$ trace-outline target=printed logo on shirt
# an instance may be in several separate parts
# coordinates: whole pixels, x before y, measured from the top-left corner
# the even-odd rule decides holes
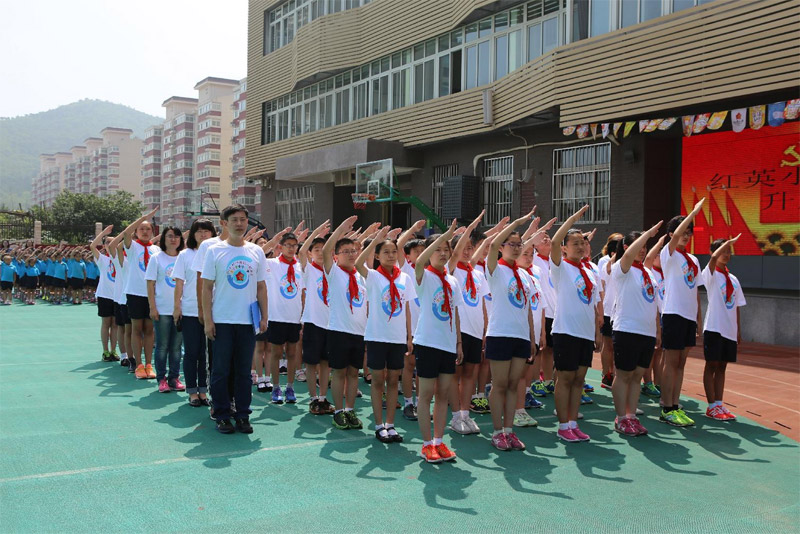
[[[584,281],[582,276],[578,275],[574,281],[576,288],[577,294],[582,303],[589,305],[591,301],[591,292],[587,288]]]
[[[556,289],[555,288],[553,284],[552,279],[549,275],[548,277],[548,281],[549,285],[552,289]]]
[[[401,296],[401,301],[398,306],[392,315],[391,310],[391,298],[389,289],[389,285],[382,291],[381,296],[381,306],[384,312],[387,316],[396,317],[400,315],[403,311],[402,301],[402,297],[405,291],[405,286],[401,284],[395,284]]]
[[[323,294],[323,278],[321,275],[317,280],[316,282],[317,294],[320,300],[324,303],[325,300]]]
[[[540,281],[539,277],[534,275],[532,282],[533,282],[532,286],[530,302],[531,310],[533,311],[537,311],[539,306],[540,300],[540,292],[539,285]]]
[[[643,276],[642,278],[641,287],[642,295],[646,302],[650,303],[654,302],[656,289],[652,283],[652,279],[649,284],[645,280]]]
[[[518,292],[518,287],[516,279],[512,278],[509,283],[507,289],[508,299],[512,306],[516,308],[521,309],[524,307],[525,303],[523,296],[523,291],[520,289]],[[519,293],[519,296],[516,294]]]
[[[730,300],[726,299],[726,282],[723,282],[720,286],[721,295],[727,309],[733,309],[735,304],[735,290],[737,287],[734,283],[734,291],[731,295]]]
[[[296,284],[292,284],[288,282],[288,275],[284,275],[280,280],[279,284],[280,290],[281,295],[285,298],[290,300],[295,298],[298,293],[298,289]]]
[[[116,277],[116,269],[114,264],[113,261],[109,261],[109,266],[107,270],[106,271],[107,278],[110,282],[114,282]]]
[[[137,259],[137,262],[139,267],[142,272],[146,272],[146,267],[144,259],[144,252],[140,253]]]
[[[450,316],[443,310],[444,302],[444,290],[440,286],[435,292],[433,296],[432,306],[432,310],[435,317],[441,321],[450,321]]]
[[[685,283],[690,289],[695,287],[696,283],[695,277],[687,262],[684,262],[682,266],[683,275]]]
[[[659,282],[657,288],[659,299],[663,301],[665,297],[665,285],[663,279]]]
[[[365,298],[365,292],[363,287],[359,284],[359,291],[357,296],[352,299],[352,306],[355,308],[359,308],[363,306]],[[350,293],[349,288],[346,292],[346,298],[349,303],[350,301]]]
[[[253,259],[245,256],[239,256],[232,259],[228,264],[226,268],[226,277],[229,284],[235,289],[243,289],[247,287],[250,279],[254,273],[254,269],[252,263]]]
[[[174,270],[175,263],[174,262],[170,264],[165,268],[165,282],[168,287],[174,288],[176,284],[175,279],[172,275]]]
[[[476,290],[475,297],[473,298],[469,290],[462,286],[462,296],[464,301],[467,306],[472,307],[477,307],[480,302],[480,298],[478,295],[477,287]]]

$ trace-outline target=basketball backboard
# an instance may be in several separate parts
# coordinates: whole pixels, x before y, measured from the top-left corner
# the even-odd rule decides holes
[[[393,159],[385,159],[376,161],[363,163],[356,165],[356,193],[361,193],[374,195],[375,202],[387,201],[391,201],[393,197]]]

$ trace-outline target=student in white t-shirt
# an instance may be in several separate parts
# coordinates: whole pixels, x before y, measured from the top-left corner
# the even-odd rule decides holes
[[[151,259],[145,274],[150,312],[150,317],[153,322],[156,335],[155,351],[155,365],[159,392],[184,391],[185,387],[180,380],[180,373],[182,334],[178,330],[173,316],[174,308],[174,292],[175,286],[174,269],[179,253],[184,248],[184,239],[179,227],[164,227],[161,232],[159,247],[162,251]],[[167,374],[167,364],[169,364],[169,374]]]
[[[205,335],[213,341],[214,364],[211,370],[210,390],[217,429],[220,433],[229,434],[235,431],[230,421],[231,415],[236,420],[236,430],[243,433],[252,433],[253,429],[249,422],[252,387],[250,373],[256,333],[267,329],[268,313],[265,258],[263,250],[256,245],[243,240],[248,224],[248,211],[240,203],[222,209],[220,220],[229,233],[228,240],[212,245],[206,252],[202,271],[203,287],[202,295]],[[228,379],[232,374],[234,383],[233,394],[237,413],[232,414]],[[253,312],[257,306],[260,322]]]
[[[664,245],[667,235],[662,235],[656,243],[648,252],[644,263],[646,267],[650,269],[653,275],[653,283],[656,285],[657,305],[659,317],[658,321],[660,328],[661,322],[661,316],[663,308],[664,294],[664,278],[660,262],[660,253]],[[654,352],[650,367],[645,372],[642,379],[641,393],[654,398],[659,398],[661,395],[660,386],[663,374],[663,350],[660,338]]]
[[[372,241],[360,254],[355,264],[357,270],[366,281],[368,312],[364,338],[366,343],[368,368],[372,376],[371,385],[371,396],[376,438],[383,443],[397,443],[404,440],[396,431],[394,424],[398,393],[398,380],[405,364],[405,353],[413,352],[411,336],[411,317],[408,303],[417,297],[412,279],[397,266],[398,248],[395,242],[387,238],[389,227],[384,227]],[[376,269],[368,268],[365,264],[367,258],[374,254],[379,264]],[[382,404],[385,393],[386,417],[384,422]]]
[[[602,341],[600,330],[602,323],[602,307],[597,305],[600,296],[599,281],[582,262],[586,243],[583,234],[572,227],[588,209],[587,204],[566,220],[554,235],[553,241],[561,246],[551,246],[550,259],[550,273],[556,294],[556,310],[552,328],[554,362],[558,375],[555,391],[556,410],[559,422],[558,437],[566,442],[589,441],[589,436],[580,430],[577,424],[578,414],[586,373],[592,362],[593,351],[600,348]]]
[[[122,242],[123,234],[119,233],[107,246],[114,270],[114,283],[113,294],[115,321],[117,325],[117,336],[120,349],[120,365],[128,368],[130,373],[134,373],[136,368],[136,361],[132,352],[131,329],[131,323],[126,304],[126,296],[124,291],[126,270],[128,270],[128,264],[125,260],[124,244]]]
[[[448,230],[439,236],[431,236],[426,241],[427,247],[417,259],[415,270],[416,291],[420,302],[420,318],[414,333],[414,350],[419,381],[418,398],[418,420],[423,440],[421,455],[429,464],[454,460],[457,455],[443,443],[449,395],[456,367],[463,359],[460,323],[458,308],[464,305],[457,279],[445,272],[451,253],[449,242],[454,234],[457,224],[455,219]],[[435,393],[432,436],[430,405]]]
[[[115,350],[117,343],[117,328],[114,317],[114,303],[113,296],[114,290],[115,270],[109,255],[100,251],[98,247],[103,243],[107,245],[113,240],[107,237],[113,229],[113,224],[105,228],[90,244],[90,249],[99,271],[98,285],[95,294],[97,302],[98,315],[101,319],[101,342],[103,346],[102,361],[119,361]]]
[[[683,381],[684,369],[689,350],[696,345],[696,337],[699,332],[698,327],[701,323],[698,287],[702,282],[700,275],[700,265],[697,258],[687,252],[686,248],[693,234],[693,220],[703,207],[704,197],[695,206],[691,213],[686,217],[678,216],[672,218],[665,227],[670,240],[660,253],[661,265],[664,272],[665,295],[664,306],[662,313],[662,344],[664,349],[665,371],[661,385],[662,399],[661,421],[673,426],[684,427],[695,424],[678,405]]]
[[[717,239],[710,245],[711,257],[708,264],[702,272],[703,283],[707,291],[708,303],[704,326],[704,355],[706,360],[703,379],[706,396],[709,404],[705,416],[716,420],[727,421],[734,420],[735,416],[723,405],[725,375],[727,364],[735,362],[737,355],[737,345],[741,342],[740,309],[746,302],[739,280],[729,271],[727,266],[732,255],[731,248],[742,234],[730,240]]]
[[[601,387],[605,389],[611,389],[614,377],[614,355],[611,320],[616,296],[614,282],[611,276],[611,265],[620,258],[615,257],[618,244],[625,237],[619,233],[614,233],[608,239],[604,249],[604,255],[598,263],[599,277],[602,286],[603,296],[602,300],[603,310],[603,324],[601,328],[601,333],[603,337],[603,345],[601,351],[601,358],[602,372]]]
[[[631,436],[644,435],[648,433],[637,417],[636,413],[640,392],[640,383],[642,376],[651,363],[654,350],[660,339],[660,327],[658,319],[657,290],[652,271],[643,264],[647,251],[647,241],[655,235],[662,222],[660,221],[646,232],[631,232],[619,243],[615,257],[619,259],[612,264],[611,273],[616,291],[616,303],[613,313],[613,333],[614,361],[616,372],[612,388],[612,394],[616,411],[614,430],[621,434]]]
[[[541,344],[538,363],[534,363],[534,368],[542,375],[542,380],[538,379],[531,384],[531,390],[535,397],[545,397],[549,394],[553,394],[555,389],[554,378],[553,345],[552,331],[553,319],[555,315],[557,301],[554,287],[550,272],[549,256],[552,249],[552,240],[546,233],[541,242],[535,246],[535,254],[532,264],[540,269],[542,276],[543,303],[545,312],[545,337]]]
[[[197,272],[192,266],[198,247],[207,240],[216,236],[216,231],[212,222],[208,219],[197,219],[192,223],[186,242],[186,248],[180,251],[173,272],[175,283],[173,317],[177,327],[181,329],[184,349],[183,367],[186,390],[189,396],[189,404],[193,407],[206,406],[210,405],[207,395],[208,390],[206,348],[206,338],[203,326],[200,322],[198,312]]]

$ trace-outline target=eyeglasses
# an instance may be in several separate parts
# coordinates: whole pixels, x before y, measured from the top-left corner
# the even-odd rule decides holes
[[[509,243],[507,242],[503,244],[503,246],[507,246],[513,249],[521,249],[523,245],[521,244],[523,243]]]
[[[342,250],[337,254],[341,255],[345,254],[348,255],[357,254],[358,252],[358,250],[352,249],[348,249],[346,250]]]

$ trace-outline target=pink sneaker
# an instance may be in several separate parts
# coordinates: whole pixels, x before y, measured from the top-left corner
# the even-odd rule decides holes
[[[170,389],[174,389],[176,391],[185,391],[185,385],[181,382],[179,378],[175,378],[177,379],[174,379]]]
[[[567,442],[578,442],[582,440],[575,435],[573,429],[563,429],[565,430],[558,429],[557,436],[561,439]]]
[[[508,441],[507,435],[503,433],[500,433],[492,437],[491,442],[493,446],[497,449],[502,451],[506,451],[511,450],[511,446]]]
[[[582,432],[578,427],[571,429],[574,436],[578,438],[580,442],[581,441],[588,441],[590,440],[590,436]]]
[[[519,451],[523,451],[527,447],[525,447],[524,443],[519,440],[515,433],[512,432],[506,435],[506,438],[511,450]]]
[[[729,411],[725,406],[719,406],[720,410],[722,411],[726,418],[726,420],[736,420],[736,416]]]
[[[635,418],[631,420],[631,421],[634,428],[637,432],[638,434],[636,435],[646,435],[648,434],[648,430],[643,426],[638,418]]]
[[[638,429],[634,425],[632,420],[626,417],[621,419],[618,416],[615,420],[615,431],[621,434],[629,436],[635,436],[639,435]]]
[[[170,392],[170,388],[168,384],[166,378],[159,380],[158,385],[158,391],[162,393],[166,393]]]

